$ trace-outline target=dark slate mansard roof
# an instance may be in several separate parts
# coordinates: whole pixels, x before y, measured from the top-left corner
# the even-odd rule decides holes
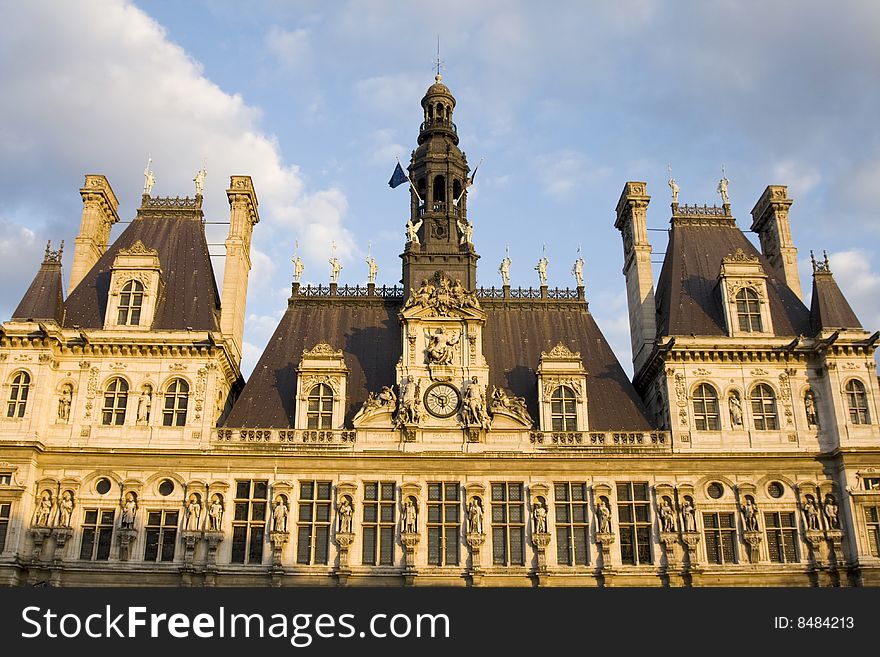
[[[293,299],[226,421],[224,426],[282,428],[295,426],[296,369],[302,358],[302,352],[323,341],[342,351],[349,371],[344,425],[348,426],[370,392],[379,392],[383,386],[393,386],[396,381],[395,367],[402,353],[401,329],[397,315],[402,305],[400,300],[325,298]],[[574,303],[532,302],[527,304],[498,300],[483,299],[482,304],[488,316],[483,335],[483,348],[490,370],[490,385],[506,389],[516,396],[524,397],[533,420],[538,418],[536,372],[541,354],[561,342],[574,351],[580,351],[586,368],[589,422],[591,430],[647,430],[651,428],[644,406],[583,302]]]
[[[166,212],[159,211],[141,212],[108,249],[70,294],[65,304],[64,326],[97,329],[103,327],[109,291],[112,263],[121,249],[129,248],[139,240],[149,249],[155,249],[158,253],[163,284],[152,324],[152,330],[181,330],[189,328],[199,331],[219,331],[220,296],[218,292],[201,218],[201,210],[181,211],[172,209]]]
[[[63,287],[61,261],[61,250],[52,253],[47,245],[45,257],[37,274],[12,315],[12,320],[30,321],[53,320],[61,324],[63,317]]]
[[[863,329],[863,327],[835,281],[826,263],[820,270],[814,263],[814,275],[810,317],[810,321],[814,334],[818,334],[823,330],[848,329]]]
[[[722,259],[740,249],[747,255],[758,257],[767,276],[767,287],[773,330],[776,336],[811,335],[810,312],[790,287],[779,278],[771,264],[753,245],[731,219],[729,222],[693,222],[674,220],[656,292],[657,320],[657,336],[661,337],[669,335],[728,336],[718,281]]]

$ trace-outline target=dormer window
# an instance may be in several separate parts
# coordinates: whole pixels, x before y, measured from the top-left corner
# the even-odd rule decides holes
[[[148,330],[152,324],[162,285],[161,269],[157,250],[146,248],[142,242],[136,241],[130,248],[120,249],[112,265],[110,288],[105,318],[105,329],[133,329]]]
[[[577,418],[576,407],[577,399],[574,390],[565,384],[557,387],[551,396],[551,422],[553,431],[577,431]]]
[[[579,352],[573,352],[561,342],[548,352],[542,352],[537,371],[538,379],[539,426],[542,431],[564,432],[589,431],[588,421],[587,388],[587,374]]]
[[[135,280],[131,280],[123,286],[120,296],[118,309],[117,324],[122,326],[125,325],[130,325],[134,326],[139,325],[144,297],[144,288],[143,284]]]
[[[751,333],[763,331],[761,316],[760,300],[756,292],[751,288],[742,288],[736,295],[736,301],[737,317],[740,331]]]
[[[344,420],[347,378],[348,372],[342,350],[334,350],[329,344],[319,343],[312,349],[304,349],[302,359],[297,370],[297,397],[295,429],[324,431],[342,428]]]
[[[719,275],[719,283],[726,324],[731,337],[741,337],[759,334],[767,335],[773,332],[767,290],[766,276],[759,256],[746,254],[742,249],[737,249],[735,253],[723,257]]]
[[[334,400],[333,392],[330,386],[322,383],[313,387],[308,396],[307,429],[330,429],[332,425],[333,404]]]

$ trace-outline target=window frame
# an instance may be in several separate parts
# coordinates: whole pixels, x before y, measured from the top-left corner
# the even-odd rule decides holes
[[[13,419],[20,419],[24,417],[27,409],[30,390],[32,386],[33,378],[28,370],[17,370],[12,375],[9,386],[10,391],[7,403],[7,413],[5,417]]]
[[[145,524],[143,561],[149,563],[166,563],[175,561],[178,531],[181,515],[179,509],[148,509],[145,516]],[[151,522],[158,513],[160,522],[156,523]],[[151,559],[149,554],[155,547],[155,554]],[[170,548],[170,555],[168,559],[166,551]]]
[[[525,513],[525,485],[521,482],[490,482],[490,493],[492,542],[492,558],[494,566],[511,567],[525,567],[525,528],[526,524]],[[517,500],[511,495],[511,491],[516,491]],[[518,551],[514,543],[519,543]]]
[[[124,377],[117,376],[110,379],[105,385],[103,389],[102,419],[101,424],[104,426],[121,426],[125,424],[128,404],[127,404],[130,391],[130,387],[128,382]],[[125,389],[119,390],[118,384],[122,384]],[[112,396],[112,404],[108,405],[108,399]],[[114,391],[110,391],[110,387],[115,385]]]
[[[582,482],[563,481],[554,483],[554,520],[556,539],[557,565],[575,567],[589,565],[590,553],[589,546],[590,518],[588,491],[586,483]],[[575,499],[575,491],[579,491],[580,499]]]
[[[707,563],[715,565],[727,565],[740,563],[738,532],[736,512],[731,510],[717,509],[702,510],[703,534]],[[718,558],[713,559],[710,550],[710,545],[714,546],[714,551]],[[721,521],[722,516],[730,523],[726,527]],[[730,557],[726,556],[729,551]]]
[[[551,394],[550,399],[550,410],[551,430],[563,432],[574,431],[578,431],[577,406],[578,402],[576,391],[570,386],[563,384],[556,387]]]
[[[616,497],[618,516],[618,534],[620,539],[621,563],[633,566],[652,565],[654,561],[653,548],[653,521],[651,515],[650,488],[647,482],[629,482],[616,482]],[[636,493],[637,486],[644,491],[643,497],[638,497]],[[631,548],[631,555],[623,550],[626,544]],[[626,514],[630,519],[624,519]],[[624,495],[620,493],[626,491]]]
[[[393,566],[395,562],[395,534],[397,518],[397,483],[392,481],[364,481],[363,485],[362,518],[361,526],[362,534],[362,565],[379,566]]]
[[[697,431],[712,431],[716,432],[721,430],[721,421],[719,399],[717,390],[711,383],[705,382],[701,382],[694,388],[691,396],[694,421],[694,424]],[[707,390],[711,396],[705,395]],[[710,405],[714,407],[714,411],[710,409]]]
[[[185,379],[181,377],[175,377],[166,385],[163,394],[162,425],[168,427],[174,426],[179,427],[186,425],[190,387],[189,382]],[[182,385],[185,390],[180,390]],[[169,401],[172,403],[169,408]]]
[[[323,381],[313,386],[309,391],[306,398],[306,430],[329,430],[333,428],[333,414],[336,401],[335,395],[331,386]],[[316,408],[312,409],[313,401],[315,402]],[[329,402],[329,408],[325,405]],[[318,391],[316,395],[314,391]]]
[[[83,509],[83,518],[80,544],[79,559],[85,561],[109,561],[112,550],[116,513],[115,508],[99,507],[89,507]],[[94,519],[90,521],[90,514],[94,514]]]
[[[844,394],[846,398],[847,408],[850,423],[854,425],[867,425],[871,424],[871,418],[868,400],[867,389],[864,383],[858,378],[849,378],[844,385]]]
[[[868,554],[875,558],[880,558],[880,503],[874,504],[866,504],[862,505],[863,511],[863,518],[865,525],[865,534],[867,542]],[[873,511],[873,518],[871,516]]]
[[[6,548],[6,539],[8,535],[9,526],[11,521],[11,509],[12,503],[7,501],[0,501],[0,553],[4,552]]]
[[[772,386],[767,383],[761,382],[754,385],[749,394],[750,407],[752,418],[752,423],[755,430],[760,431],[776,431],[780,430],[777,399],[776,393]],[[761,392],[757,400],[755,397],[759,391]],[[763,391],[769,391],[769,396],[765,395]],[[768,423],[768,419],[773,421]],[[774,426],[767,426],[771,424]]]
[[[328,480],[301,480],[300,483],[296,526],[297,530],[296,561],[297,565],[329,565],[332,506],[332,482]]]
[[[124,283],[119,293],[119,300],[117,306],[117,319],[116,324],[119,326],[140,326],[140,320],[143,315],[143,310],[145,305],[146,291],[145,285],[139,280],[133,278]],[[133,317],[136,321],[132,321]]]
[[[738,331],[742,333],[764,333],[760,294],[751,286],[744,286],[737,291],[734,297],[734,303],[736,312]]]
[[[235,496],[233,500],[232,543],[230,563],[245,565],[258,565],[262,564],[265,552],[267,514],[268,504],[268,481],[264,479],[235,479]],[[241,488],[246,483],[248,487],[247,497],[240,496]],[[257,496],[258,486],[262,486],[263,493],[262,497]]]
[[[799,537],[797,521],[797,514],[793,511],[781,509],[763,511],[764,530],[767,543],[768,560],[773,563],[800,563],[802,559],[799,543]],[[795,554],[793,559],[788,558],[788,548]],[[791,524],[782,524],[783,517]],[[775,524],[771,523],[773,517]]]
[[[435,566],[459,566],[461,562],[462,510],[462,492],[460,483],[456,481],[432,481],[427,483],[428,494],[426,523],[428,542],[428,564]],[[450,490],[455,493],[450,495]]]

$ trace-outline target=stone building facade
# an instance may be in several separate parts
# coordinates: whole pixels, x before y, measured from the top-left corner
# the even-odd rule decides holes
[[[524,586],[877,585],[880,581],[880,396],[873,355],[880,334],[864,330],[834,280],[828,259],[814,263],[812,300],[803,302],[789,226],[790,199],[784,186],[769,186],[751,212],[761,251],[748,242],[725,201],[720,207],[671,205],[670,240],[655,290],[646,223],[649,198],[645,182],[626,182],[615,213],[622,240],[635,369],[633,381],[623,371],[589,311],[581,279],[576,289],[522,288],[477,286],[477,255],[466,205],[470,170],[452,119],[456,101],[439,76],[422,99],[424,118],[408,169],[411,203],[402,263],[403,288],[293,285],[287,309],[248,381],[240,373],[251,234],[259,220],[257,196],[249,176],[232,176],[229,187],[230,222],[222,294],[217,289],[205,239],[201,195],[186,199],[143,196],[137,216],[111,245],[108,238],[119,204],[105,176],[85,176],[82,220],[66,299],[59,252],[50,250],[0,338],[0,581],[9,585],[423,585]]]

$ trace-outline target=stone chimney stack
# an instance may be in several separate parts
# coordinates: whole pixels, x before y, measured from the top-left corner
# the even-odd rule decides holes
[[[624,258],[623,272],[626,278],[634,374],[638,373],[652,351],[656,337],[656,312],[651,261],[652,248],[647,238],[646,210],[651,197],[646,194],[646,182],[626,182],[616,209],[617,218],[614,226],[621,232],[623,242]]]
[[[68,288],[69,292],[73,290],[103,254],[106,250],[112,225],[120,220],[117,213],[118,201],[105,175],[89,174],[85,176],[84,187],[79,190],[83,201],[83,208],[80,232],[75,240],[74,257]]]
[[[258,202],[250,176],[231,176],[230,187],[227,191],[230,208],[230,226],[226,243],[226,254],[221,303],[221,332],[234,346],[236,360],[240,363],[242,351],[243,331],[249,273],[251,266],[250,250],[252,233],[254,225],[259,222]]]
[[[794,246],[791,235],[789,217],[789,209],[793,201],[787,194],[787,186],[779,185],[769,185],[765,190],[751,212],[753,219],[751,230],[759,235],[762,251],[779,275],[798,297],[802,299],[802,291],[797,264],[797,250]]]

